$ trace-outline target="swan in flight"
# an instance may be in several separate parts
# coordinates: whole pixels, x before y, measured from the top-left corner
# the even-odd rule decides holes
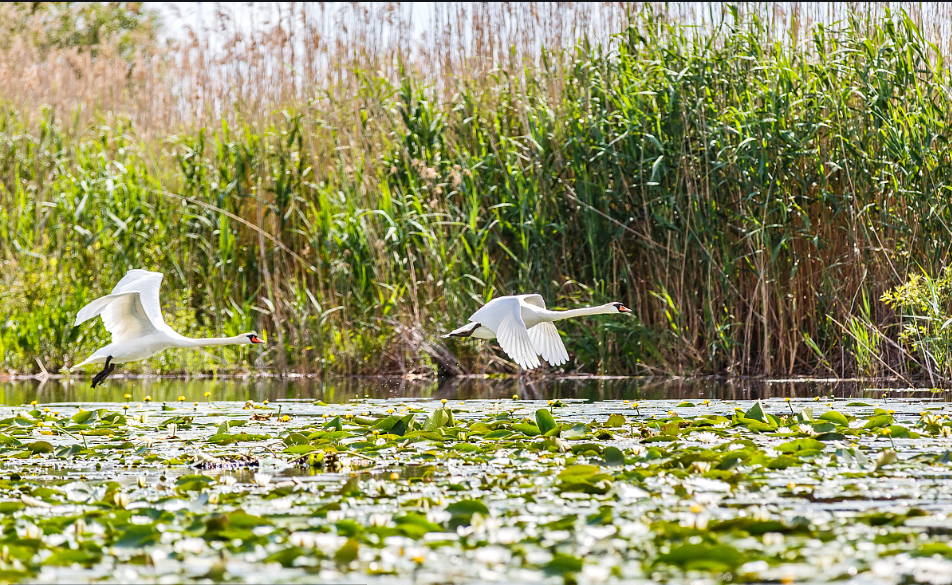
[[[116,364],[142,360],[169,348],[194,348],[208,346],[264,343],[254,331],[227,338],[187,338],[175,332],[164,322],[159,301],[159,291],[164,274],[140,269],[134,269],[127,272],[109,295],[94,300],[79,311],[74,326],[78,326],[88,320],[100,315],[106,329],[112,336],[112,343],[97,350],[85,360],[70,369],[92,364],[105,364],[103,369],[92,379],[93,389],[114,371]]]
[[[496,338],[506,354],[524,369],[532,369],[540,366],[539,355],[554,367],[568,362],[568,355],[558,332],[552,322],[563,319],[590,315],[623,313],[631,315],[631,310],[617,302],[597,306],[561,311],[547,311],[543,298],[537,294],[498,297],[490,301],[471,316],[468,324],[449,333],[442,337],[470,337],[487,340]]]

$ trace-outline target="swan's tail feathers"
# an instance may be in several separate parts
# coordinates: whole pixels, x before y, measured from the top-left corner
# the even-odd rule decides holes
[[[481,327],[481,323],[475,322],[471,322],[466,325],[455,330],[443,336],[443,338],[458,337],[471,337],[475,332],[475,331]]]
[[[105,358],[96,354],[93,354],[83,361],[70,367],[69,370],[73,371],[79,368],[87,365],[94,364],[104,363]]]

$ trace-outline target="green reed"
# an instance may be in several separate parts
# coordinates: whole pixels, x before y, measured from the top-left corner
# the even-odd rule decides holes
[[[407,68],[398,84],[366,71],[354,71],[360,91],[288,105],[269,115],[235,114],[213,126],[142,135],[128,118],[104,111],[89,125],[71,112],[21,111],[0,102],[0,367],[37,372],[37,358],[52,372],[77,361],[108,337],[99,325],[72,329],[72,316],[85,302],[107,292],[128,268],[145,267],[166,272],[163,295],[169,322],[185,334],[233,334],[255,327],[272,343],[263,355],[227,348],[208,353],[169,352],[138,368],[157,371],[230,370],[235,364],[285,371],[333,373],[430,372],[455,367],[448,351],[458,356],[461,372],[509,369],[487,346],[439,339],[493,295],[540,291],[554,308],[618,300],[633,308],[636,318],[561,322],[575,370],[597,373],[723,372],[778,375],[819,372],[868,374],[884,362],[905,373],[907,362],[894,344],[869,342],[882,333],[895,340],[894,314],[876,300],[919,267],[936,274],[950,248],[949,70],[937,49],[903,13],[813,27],[807,40],[780,40],[756,18],[720,24],[711,34],[643,12],[610,47],[581,42],[572,50],[548,51],[517,75],[498,68],[478,77],[443,80],[455,88],[449,100]],[[861,358],[852,357],[860,330],[866,335]]]

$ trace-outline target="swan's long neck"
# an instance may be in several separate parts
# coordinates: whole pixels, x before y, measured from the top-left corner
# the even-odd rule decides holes
[[[248,342],[247,336],[243,335],[236,335],[238,336],[223,338],[185,338],[180,342],[182,347],[195,347],[218,346],[245,344]]]
[[[553,321],[565,319],[592,315],[617,313],[618,309],[611,303],[605,305],[581,308],[562,311],[546,311],[550,321]]]

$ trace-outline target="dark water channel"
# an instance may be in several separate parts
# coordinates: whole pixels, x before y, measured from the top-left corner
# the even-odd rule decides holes
[[[881,398],[887,389],[893,396],[947,401],[949,391],[910,387],[900,380],[850,380],[804,379],[773,380],[705,377],[699,378],[604,378],[582,377],[542,378],[454,378],[441,380],[374,377],[358,377],[327,379],[293,377],[287,378],[124,378],[118,377],[95,389],[89,388],[87,378],[6,381],[0,383],[0,405],[27,404],[35,400],[41,403],[99,403],[141,401],[148,395],[153,402],[200,401],[253,401],[310,400],[339,405],[360,398],[383,399],[413,398],[459,400],[518,398],[528,400],[582,399],[594,402],[610,400],[749,400],[779,398],[809,398],[821,395],[842,398]]]

